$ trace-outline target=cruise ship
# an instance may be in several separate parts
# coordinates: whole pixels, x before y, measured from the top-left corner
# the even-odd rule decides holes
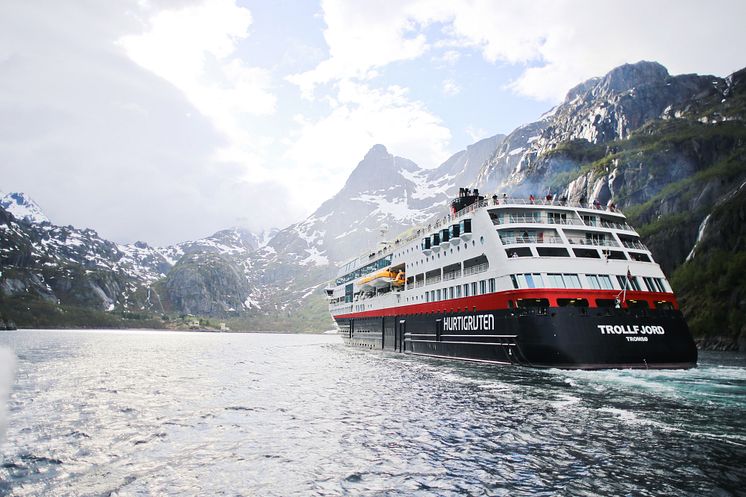
[[[326,288],[330,311],[347,345],[436,357],[545,368],[588,369],[621,368],[689,368],[697,366],[697,350],[668,280],[625,217],[613,204],[604,207],[597,202],[574,204],[553,197],[520,199],[494,196],[487,198],[464,187],[450,204],[450,213],[430,225],[417,228],[341,265],[337,277]]]

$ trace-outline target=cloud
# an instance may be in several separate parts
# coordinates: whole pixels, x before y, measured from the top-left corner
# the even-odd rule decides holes
[[[317,85],[340,79],[354,79],[365,80],[376,75],[375,69],[394,62],[414,59],[425,53],[429,49],[425,36],[420,30],[423,23],[430,23],[440,18],[439,9],[436,2],[430,2],[429,7],[424,7],[428,2],[400,2],[393,0],[382,2],[349,2],[342,0],[322,0],[323,16],[327,26],[323,34],[331,55],[310,71],[289,76],[288,80],[299,86],[304,96],[310,98]]]
[[[248,66],[236,53],[239,43],[248,36],[252,18],[248,9],[235,5],[234,0],[214,0],[173,10],[164,10],[157,13],[149,20],[149,30],[143,33],[125,36],[118,40],[128,56],[139,65],[168,81],[181,90],[189,101],[221,131],[229,138],[229,147],[220,152],[220,159],[253,163],[261,162],[261,153],[257,150],[255,137],[245,132],[244,115],[270,115],[275,112],[276,98],[271,91],[271,73],[266,69]]]
[[[448,96],[454,96],[460,93],[461,88],[455,81],[451,80],[443,80],[442,91],[443,95]]]
[[[485,129],[481,128],[477,128],[470,125],[464,130],[467,135],[471,138],[472,142],[476,142],[490,135]]]
[[[570,87],[590,77],[600,75],[621,63],[655,59],[667,66],[672,73],[703,72],[726,75],[743,65],[742,48],[746,43],[746,32],[740,26],[746,15],[746,3],[717,0],[705,6],[695,0],[629,1],[623,4],[588,0],[509,0],[498,2],[483,0],[426,1],[420,0],[391,1],[385,5],[349,2],[344,0],[326,0],[321,4],[327,27],[323,35],[329,47],[329,57],[312,70],[290,77],[308,96],[317,84],[348,78],[364,79],[371,71],[378,70],[394,62],[418,58],[434,45],[456,52],[477,50],[488,63],[505,63],[521,67],[522,72],[509,87],[516,93],[551,102],[559,101]],[[451,52],[450,59],[458,60]]]
[[[289,207],[268,213],[263,207],[288,191],[276,182],[267,179],[261,169],[245,162],[231,161],[217,153],[232,150],[233,138],[220,123],[221,113],[245,94],[240,85],[254,77],[250,69],[219,56],[230,52],[236,36],[204,38],[205,51],[191,48],[207,60],[220,61],[220,72],[226,79],[216,93],[227,100],[214,112],[201,110],[194,101],[206,102],[166,79],[138,65],[128,57],[117,41],[143,27],[141,19],[152,15],[152,10],[142,10],[139,3],[122,4],[124,10],[114,15],[109,5],[65,3],[40,5],[29,1],[0,4],[0,127],[0,188],[6,191],[25,191],[38,201],[53,222],[93,228],[109,239],[165,244],[201,237],[229,226],[241,224],[253,230],[288,225],[304,212]],[[197,74],[201,68],[186,61],[169,70],[168,74]],[[227,25],[228,32],[238,33],[247,25],[245,21]],[[240,156],[246,156],[246,150],[239,141]]]
[[[313,119],[297,116],[298,129],[284,158],[305,165],[297,174],[296,183],[322,200],[330,197],[343,185],[349,171],[360,161],[371,146],[377,143],[385,144],[390,152],[410,159],[424,167],[435,167],[449,156],[447,147],[451,134],[447,127],[420,102],[410,99],[407,89],[394,85],[378,90],[365,84],[342,80],[339,84],[336,100],[332,100],[329,113],[317,119]]]

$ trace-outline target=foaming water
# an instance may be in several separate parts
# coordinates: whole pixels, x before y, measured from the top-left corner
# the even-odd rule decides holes
[[[24,496],[257,495],[394,495],[409,496],[488,495],[745,495],[746,478],[746,360],[734,355],[702,353],[699,368],[687,371],[547,371],[433,360],[396,354],[366,352],[344,347],[336,336],[91,331],[24,331],[0,334],[0,344],[16,350],[16,381],[10,401],[6,441],[0,448],[0,495]]]

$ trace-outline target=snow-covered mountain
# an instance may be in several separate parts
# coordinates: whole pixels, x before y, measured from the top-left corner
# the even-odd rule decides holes
[[[243,265],[249,265],[248,254],[257,249],[264,240],[263,235],[257,235],[240,228],[222,230],[208,237],[167,247],[152,247],[143,242],[121,245],[101,238],[95,230],[52,225],[35,202],[23,193],[12,193],[2,197],[11,199],[9,211],[0,206],[0,297],[14,298],[35,296],[45,302],[66,304],[108,311],[147,311],[164,312],[169,306],[168,295],[159,295],[159,285],[181,262],[184,267],[196,257],[210,254],[242,261]],[[13,211],[25,216],[20,220]],[[243,268],[240,277],[246,278]]]
[[[0,207],[14,215],[17,219],[24,220],[35,223],[49,222],[49,220],[37,203],[23,193],[17,192],[13,192],[6,194],[0,193]]]
[[[497,135],[480,141],[457,153],[435,169],[424,169],[408,159],[392,155],[382,144],[373,146],[353,171],[342,189],[306,219],[279,232],[268,245],[269,250],[302,266],[337,263],[385,240],[395,241],[397,235],[406,230],[442,213],[448,200],[457,192],[459,187],[471,183],[482,165],[493,155],[504,137]]]

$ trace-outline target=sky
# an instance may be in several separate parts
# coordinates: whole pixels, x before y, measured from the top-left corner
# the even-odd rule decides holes
[[[104,237],[124,244],[140,240],[159,246],[202,237],[227,227],[240,226],[256,232],[300,221],[338,191],[366,152],[377,143],[425,168],[435,167],[471,143],[533,121],[560,102],[570,87],[622,64],[652,59],[665,65],[671,74],[695,73],[725,76],[746,66],[746,2],[676,0],[611,2],[583,0],[406,0],[378,1],[332,0],[120,0],[112,3],[93,0],[5,0],[0,3],[0,191],[24,191],[36,201],[55,224],[94,228]]]

